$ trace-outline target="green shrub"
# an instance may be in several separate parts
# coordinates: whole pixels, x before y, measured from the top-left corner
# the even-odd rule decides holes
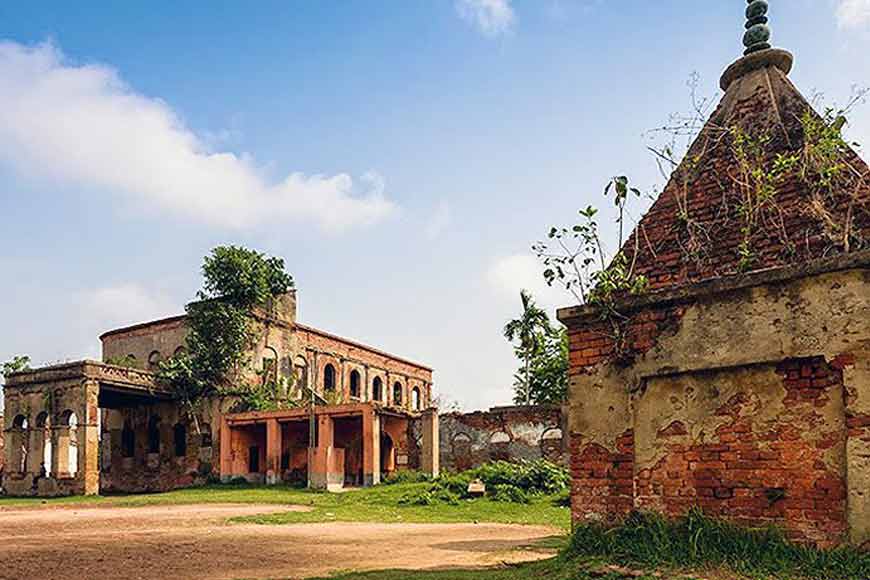
[[[399,471],[396,471],[390,474],[381,482],[386,485],[404,484],[411,483],[424,483],[432,481],[431,475],[420,471],[412,470],[403,470]]]
[[[514,485],[506,484],[497,484],[487,491],[489,496],[493,501],[511,503],[527,504],[531,502],[529,495],[526,491]]]
[[[485,464],[477,468],[463,473],[469,480],[480,479],[489,487],[500,485],[511,485],[519,488],[531,494],[555,494],[567,489],[570,481],[570,476],[565,468],[543,459],[538,460],[514,462],[498,461]]]
[[[728,567],[737,572],[753,576],[762,575],[790,578],[809,578],[823,580],[865,580],[870,577],[870,554],[847,548],[825,551],[792,543],[786,540],[782,532],[774,528],[750,529],[707,517],[696,509],[682,518],[669,520],[659,515],[637,512],[629,515],[620,527],[609,528],[600,524],[581,525],[576,528],[568,552],[577,556],[605,558],[622,563],[654,567]]]
[[[571,507],[571,498],[570,489],[565,489],[553,498],[553,505],[560,507]]]

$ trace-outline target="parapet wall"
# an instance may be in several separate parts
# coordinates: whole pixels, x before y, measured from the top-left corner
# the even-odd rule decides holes
[[[463,471],[494,460],[528,460],[545,458],[556,463],[565,463],[567,458],[563,436],[564,419],[562,408],[555,406],[533,406],[529,407],[500,407],[468,414],[452,413],[440,415],[440,467],[447,471]]]
[[[682,514],[692,507],[748,525],[776,524],[794,538],[831,546],[849,540],[859,545],[870,541],[870,273],[870,254],[829,261],[819,266],[793,268],[748,275],[644,301],[629,312],[623,351],[618,351],[608,328],[580,308],[561,311],[560,318],[568,325],[571,348],[570,431],[573,513],[575,520],[617,520],[633,509],[651,509],[670,515]]]

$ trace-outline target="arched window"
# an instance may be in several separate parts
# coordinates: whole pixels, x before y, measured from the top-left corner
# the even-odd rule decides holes
[[[131,426],[129,420],[125,420],[121,435],[121,452],[123,457],[128,458],[134,457],[135,451],[135,433]]]
[[[173,430],[174,452],[175,457],[185,457],[187,454],[187,428],[180,422],[175,424]]]
[[[180,347],[176,348],[173,354],[173,357],[178,357],[183,355],[187,353],[187,350],[185,346],[178,346]]]
[[[272,383],[276,383],[278,378],[278,355],[276,350],[271,347],[266,347],[263,352],[262,367],[263,380],[264,384]]]
[[[305,358],[301,356],[297,356],[294,361],[294,386],[297,391],[301,393],[303,389],[308,388],[309,385],[308,380],[308,373],[307,362]]]
[[[381,377],[375,377],[375,380],[372,381],[372,401],[376,401],[380,403],[384,403],[384,383],[381,379]]]
[[[361,386],[361,378],[360,374],[357,370],[353,370],[350,375],[350,396],[354,398],[360,398]]]
[[[41,412],[36,419],[35,426],[37,431],[35,443],[37,447],[34,451],[41,462],[41,469],[45,470],[45,475],[49,475],[51,471],[52,457],[52,445],[50,432],[51,428],[49,415],[45,412]]]
[[[162,359],[160,352],[155,350],[150,353],[148,359],[148,370],[158,370],[160,363]]]
[[[395,382],[393,386],[393,404],[400,407],[403,403],[403,391],[402,386],[400,382]]]
[[[73,477],[77,472],[78,463],[77,428],[77,417],[75,413],[69,409],[60,414],[60,419],[56,433],[56,443],[58,447],[55,454],[56,460],[56,464],[51,467],[52,471],[60,477]]]
[[[27,463],[28,447],[27,443],[28,435],[27,431],[29,426],[27,417],[22,414],[15,416],[13,421],[8,444],[11,448],[10,460],[10,469],[21,473],[25,473],[27,469]]]
[[[212,435],[211,426],[206,423],[201,423],[199,427],[200,431],[200,447],[204,448],[208,448],[212,447]]]
[[[540,443],[542,457],[551,461],[557,464],[562,458],[563,434],[561,428],[553,427],[545,431],[542,435]]]
[[[156,416],[149,417],[148,426],[148,453],[160,453],[160,419]]]
[[[411,392],[411,402],[412,410],[420,410],[421,406],[421,399],[420,390],[418,387],[414,387]]]
[[[510,451],[509,447],[511,440],[511,438],[509,434],[503,431],[497,431],[490,436],[489,445],[489,456],[492,461],[506,460],[510,460]]]
[[[324,381],[323,385],[325,390],[334,390],[336,387],[336,382],[335,369],[332,364],[327,363],[324,368]]]

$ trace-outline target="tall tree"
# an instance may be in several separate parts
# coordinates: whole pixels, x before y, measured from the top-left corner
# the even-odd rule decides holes
[[[536,352],[542,345],[543,337],[552,330],[549,319],[545,311],[537,306],[531,294],[525,290],[521,290],[522,312],[520,317],[510,321],[504,327],[504,336],[509,342],[516,343],[515,352],[523,361],[523,380],[527,394],[525,402],[531,404],[529,384],[531,384],[530,376],[532,359]]]
[[[530,359],[528,381],[524,377],[522,372],[518,372],[515,377],[515,392],[514,403],[519,404],[524,404],[528,402],[535,405],[554,404],[560,404],[566,399],[568,390],[568,368],[569,354],[567,333],[565,327],[559,327],[541,335],[538,347]]]

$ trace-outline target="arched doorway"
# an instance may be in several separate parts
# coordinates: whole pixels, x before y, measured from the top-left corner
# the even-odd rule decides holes
[[[388,475],[396,470],[396,460],[394,443],[391,437],[387,433],[382,433],[381,438],[381,470],[384,476]]]

